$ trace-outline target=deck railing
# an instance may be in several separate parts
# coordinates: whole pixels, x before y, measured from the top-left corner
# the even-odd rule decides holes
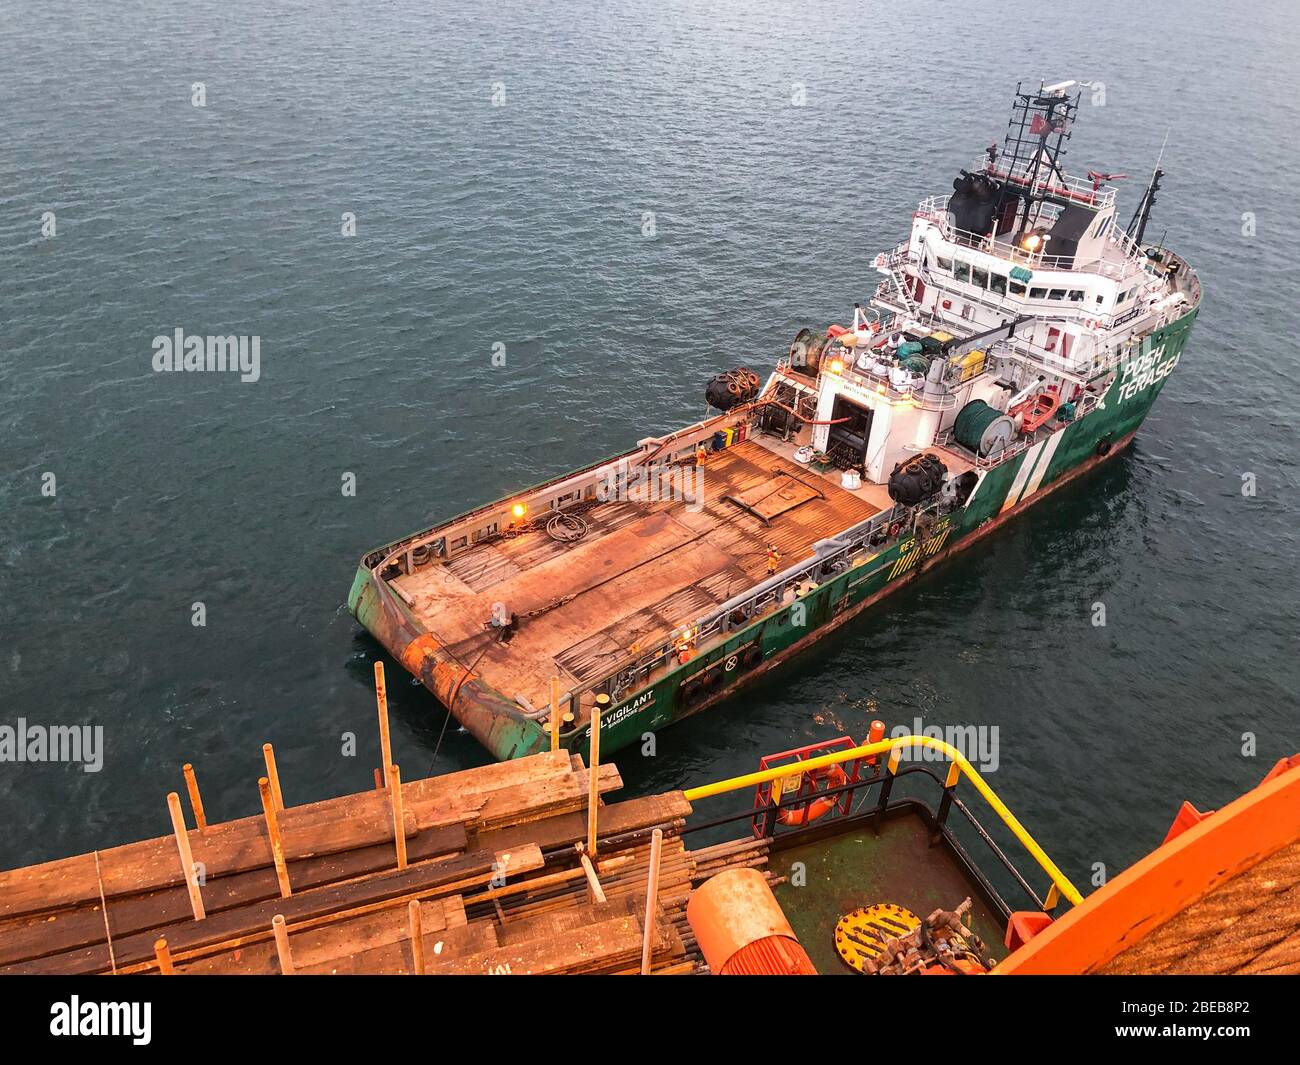
[[[1122,281],[1143,269],[1146,259],[1127,233],[1113,225],[1107,237],[1122,253],[1123,258],[1119,263],[1108,259],[1079,260],[1077,256],[1049,255],[1027,251],[1013,242],[993,236],[960,229],[950,223],[947,211],[949,196],[934,196],[922,201],[914,214],[930,222],[947,241],[1035,270],[1098,274]]]
[[[1032,178],[1035,192],[1054,194],[1075,202],[1098,208],[1109,206],[1115,202],[1118,190],[1115,186],[1106,184],[1094,185],[1091,179],[1081,178],[1057,172],[1047,165],[1039,166],[1037,178],[1033,176],[1033,157],[1017,161],[1010,169],[999,167],[996,162],[990,164],[986,158],[977,159],[970,169],[972,173],[984,173],[997,180],[1010,180],[1013,184],[1027,188]]]
[[[796,766],[781,766],[685,790],[683,795],[690,803],[735,791],[751,789],[789,776],[794,772],[804,773],[888,754],[879,806],[882,811],[889,803],[893,779],[898,775],[902,754],[922,747],[937,751],[949,758],[949,768],[944,785],[944,794],[936,819],[941,826],[956,798],[956,789],[962,777],[966,778],[1049,878],[1050,886],[1041,907],[1050,913],[1062,896],[1075,906],[1084,901],[1080,893],[963,754],[956,747],[937,737],[910,735],[848,748],[799,761]],[[873,781],[846,784],[842,790],[869,786]],[[798,800],[777,805],[798,806]],[[998,850],[990,838],[984,840]],[[1031,897],[1038,897],[1030,890]]]

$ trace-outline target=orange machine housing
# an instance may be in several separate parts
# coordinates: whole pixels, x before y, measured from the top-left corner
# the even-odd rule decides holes
[[[687,917],[705,959],[713,973],[720,975],[816,975],[816,970],[794,933],[762,873],[754,869],[731,869],[714,876],[694,892],[687,906]]]

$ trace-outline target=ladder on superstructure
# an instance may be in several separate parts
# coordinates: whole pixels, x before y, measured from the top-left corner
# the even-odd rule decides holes
[[[906,257],[901,247],[895,247],[891,252],[881,254],[877,266],[878,270],[892,280],[900,305],[914,319],[918,319],[920,308],[907,289],[901,268]]]

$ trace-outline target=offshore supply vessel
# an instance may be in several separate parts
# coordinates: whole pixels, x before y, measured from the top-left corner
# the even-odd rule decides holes
[[[1113,174],[1069,175],[1062,165],[1082,95],[1075,82],[1017,90],[1006,137],[954,180],[952,192],[920,203],[906,241],[874,258],[879,287],[846,323],[802,330],[765,380],[746,366],[718,375],[707,386],[710,418],[371,551],[362,559],[348,599],[353,615],[499,760],[546,750],[552,730],[566,749],[586,750],[595,716],[607,753],[720,700],[1128,445],[1182,354],[1202,299],[1197,275],[1178,255],[1143,241],[1163,172],[1156,167],[1127,228],[1119,223]]]

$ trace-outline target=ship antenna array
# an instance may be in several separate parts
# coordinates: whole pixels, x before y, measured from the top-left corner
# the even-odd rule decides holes
[[[1009,180],[1003,182],[994,216],[999,218],[1007,195],[1018,194],[1022,197],[1023,210],[1014,240],[1018,243],[1041,213],[1042,204],[1047,197],[1046,191],[1035,191],[1039,177],[1045,167],[1063,182],[1065,176],[1061,164],[1081,94],[1068,95],[1075,82],[1067,82],[1051,86],[1040,85],[1036,91],[1024,91],[1023,83],[1018,83],[1012,112],[1004,142],[1001,163]],[[1011,180],[1017,173],[1021,180]]]

